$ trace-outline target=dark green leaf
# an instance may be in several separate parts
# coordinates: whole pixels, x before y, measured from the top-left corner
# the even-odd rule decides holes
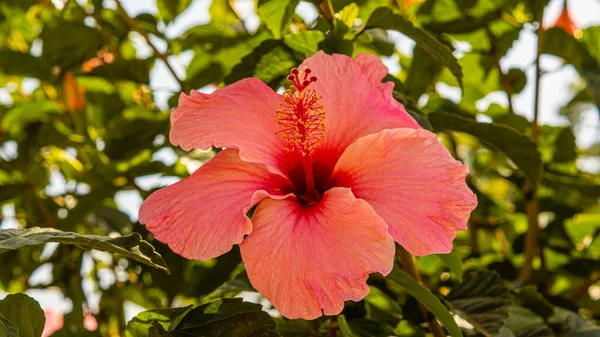
[[[190,4],[191,4],[192,0],[157,0],[156,2],[158,13],[162,19],[166,23],[173,21],[177,16],[187,9]]]
[[[44,66],[41,58],[25,53],[9,50],[0,50],[0,72],[7,74],[37,78],[42,79],[46,79],[50,74],[50,69]]]
[[[428,117],[435,131],[453,130],[466,133],[474,136],[478,138],[486,145],[503,153],[533,181],[538,181],[541,173],[541,160],[535,144],[526,136],[511,128],[500,124],[492,123],[479,123],[474,120],[442,112],[431,112]]]
[[[563,128],[560,132],[554,143],[555,145],[555,151],[552,160],[554,162],[567,162],[575,160],[577,157],[575,138],[573,133],[570,128]]]
[[[316,335],[315,334],[312,327],[310,321],[300,319],[295,320],[279,320],[277,323],[277,331],[281,336],[286,337],[304,337],[312,335]]]
[[[527,82],[527,78],[525,73],[520,69],[515,68],[511,68],[508,73],[507,76],[509,80],[509,83],[512,89],[512,94],[517,94],[521,92],[524,88]]]
[[[434,84],[442,68],[439,62],[435,59],[426,51],[417,45],[414,50],[413,59],[405,82],[407,94],[416,101],[425,93],[428,87]]]
[[[544,172],[542,181],[545,185],[555,189],[568,188],[579,192],[583,196],[589,198],[596,198],[600,197],[600,183],[592,177],[584,176],[576,176],[564,174],[557,172]]]
[[[95,235],[85,235],[69,232],[65,232],[50,228],[39,228],[35,227],[26,229],[0,229],[0,254],[13,250],[19,249],[23,247],[37,245],[51,242],[55,242],[77,246],[83,249],[94,249],[111,253],[115,253],[148,265],[168,272],[168,269],[163,259],[148,242],[142,240],[140,235],[136,233],[124,236],[114,238]]]
[[[492,336],[499,332],[508,316],[508,311],[512,302],[507,285],[496,272],[476,272],[466,276],[464,282],[454,287],[450,293],[445,298],[452,310],[454,312],[473,325],[477,331],[487,336]]]
[[[514,305],[509,307],[509,316],[506,321],[505,325],[497,336],[500,337],[509,337],[507,336],[516,337],[553,337],[554,334],[550,328],[545,324],[543,319],[530,310],[519,306]]]
[[[19,330],[16,325],[15,325],[0,313],[0,336],[7,337],[18,337],[19,335]]]
[[[17,294],[10,294],[0,301],[0,315],[13,324],[18,330],[18,337],[39,337],[42,333],[46,319],[43,311],[37,301],[26,295],[21,293]],[[6,330],[15,332],[15,328],[9,325]],[[2,319],[0,316],[0,333],[2,330]]]
[[[529,309],[543,317],[545,319],[547,319],[554,314],[554,309],[553,305],[544,298],[544,296],[537,291],[535,286],[529,285],[524,287],[518,291],[515,297],[518,303],[522,306]]]
[[[82,23],[78,23],[62,21],[58,21],[51,25],[46,26],[40,35],[43,42],[42,49],[42,57],[44,62],[51,66],[60,66],[65,69],[69,69],[95,56],[102,45],[102,40],[99,31]]]
[[[251,77],[256,77],[268,83],[284,76],[289,73],[289,70],[297,64],[288,48],[282,41],[274,40],[265,40],[248,55],[243,58],[241,62],[234,67],[229,75],[224,80],[226,84],[230,84],[244,78]]]
[[[248,337],[256,337],[260,336],[273,337],[279,336],[275,331],[276,325],[274,321],[267,313],[262,311],[261,305],[252,303],[245,302],[240,298],[234,298],[230,299],[222,299],[213,301],[189,311],[185,316],[175,327],[170,327],[169,332],[174,336],[225,336]]]
[[[109,64],[104,64],[93,69],[93,71],[88,75],[95,76],[99,76],[107,79],[122,80],[126,80],[141,83],[148,84],[149,82],[150,71],[154,62],[152,58],[147,59],[119,60]]]
[[[396,30],[404,34],[414,40],[416,44],[442,65],[448,68],[456,78],[462,88],[462,70],[457,60],[452,53],[452,50],[432,35],[421,29],[414,26],[411,22],[399,15],[394,13],[391,9],[382,7],[373,12],[367,23],[367,28],[377,27]]]
[[[391,281],[399,285],[411,295],[424,305],[443,325],[452,337],[463,337],[462,332],[455,322],[453,317],[448,310],[434,294],[428,289],[424,287],[408,274],[400,268],[397,265],[387,277]]]

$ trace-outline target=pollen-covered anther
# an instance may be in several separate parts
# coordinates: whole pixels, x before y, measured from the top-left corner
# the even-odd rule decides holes
[[[325,139],[326,126],[324,122],[326,115],[323,104],[318,101],[323,97],[313,89],[307,87],[318,80],[316,76],[310,76],[311,70],[307,67],[301,74],[299,70],[294,68],[288,78],[293,84],[282,94],[283,98],[280,109],[276,110],[276,120],[281,129],[276,131],[287,143],[285,150],[291,152],[297,149],[304,156],[312,154],[320,142]]]

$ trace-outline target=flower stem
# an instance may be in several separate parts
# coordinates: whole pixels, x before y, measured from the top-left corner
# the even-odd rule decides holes
[[[420,274],[414,261],[414,257],[400,245],[396,244],[396,248],[399,260],[404,270],[411,276],[420,284],[423,284]],[[425,307],[419,302],[419,306],[423,315],[428,322],[431,331],[434,337],[444,337],[447,335],[435,317],[429,313]]]

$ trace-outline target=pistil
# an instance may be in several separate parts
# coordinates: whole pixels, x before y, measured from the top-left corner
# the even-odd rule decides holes
[[[302,78],[299,69],[293,68],[288,78],[293,83],[283,94],[283,101],[280,105],[280,109],[276,111],[276,120],[281,129],[275,132],[285,139],[287,143],[285,150],[289,152],[299,151],[302,157],[302,163],[305,175],[306,185],[304,196],[307,202],[315,202],[319,200],[319,195],[315,188],[311,156],[315,149],[321,141],[325,139],[326,126],[324,122],[326,115],[323,109],[324,107],[319,101],[322,97],[313,89],[307,87],[318,80],[315,76],[310,76],[311,72],[308,68],[304,70]]]

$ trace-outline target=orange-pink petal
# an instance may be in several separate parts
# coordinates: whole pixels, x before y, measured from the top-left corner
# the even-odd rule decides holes
[[[252,220],[254,229],[239,247],[252,285],[271,302],[282,315],[291,319],[297,318],[312,319],[322,315],[335,315],[342,311],[345,300],[359,301],[367,295],[369,289],[366,283],[369,273],[378,272],[386,275],[392,270],[395,250],[393,239],[388,233],[386,224],[365,201],[357,200],[348,188],[333,188],[325,193],[319,203],[311,206],[302,205],[293,197],[281,200],[265,199],[257,207]]]
[[[449,253],[452,248],[452,242],[458,231],[467,229],[466,224],[471,212],[477,205],[476,197],[466,184],[465,178],[468,174],[468,168],[454,159],[433,133],[420,129],[391,129],[361,138],[347,148],[334,169],[333,178],[337,186],[350,187],[356,197],[367,201],[373,208],[388,224],[390,233],[396,241],[413,254],[420,255],[439,253]]]
[[[242,162],[236,149],[226,149],[217,154],[213,159],[198,169],[188,178],[155,192],[143,202],[139,214],[139,221],[144,224],[157,240],[167,244],[175,252],[187,258],[203,260],[215,257],[225,253],[231,249],[232,245],[242,242],[244,236],[252,231],[252,223],[245,215],[253,206],[265,197],[288,194],[284,190],[288,188],[288,180],[269,172],[263,164]]]
[[[284,141],[273,133],[277,130],[277,124],[275,120],[275,111],[281,101],[281,96],[275,92],[259,79],[249,78],[234,83],[211,94],[204,94],[193,90],[190,96],[182,94],[179,100],[179,106],[172,112],[171,120],[170,143],[180,146],[185,150],[190,150],[194,148],[207,149],[213,146],[239,149],[241,158],[246,161],[263,163],[274,172],[280,173],[277,157],[284,152]]]
[[[359,138],[389,128],[420,128],[413,118],[408,114],[402,105],[393,98],[392,94],[394,86],[392,82],[381,83],[388,70],[378,57],[370,54],[358,54],[354,60],[347,56],[338,54],[328,55],[320,51],[302,63],[300,70],[311,68],[311,74],[317,77],[318,81],[310,86],[324,97],[319,101],[324,105],[326,113],[325,123],[327,127],[326,139],[319,146],[314,154],[318,176],[329,176],[337,160],[346,147]]]

